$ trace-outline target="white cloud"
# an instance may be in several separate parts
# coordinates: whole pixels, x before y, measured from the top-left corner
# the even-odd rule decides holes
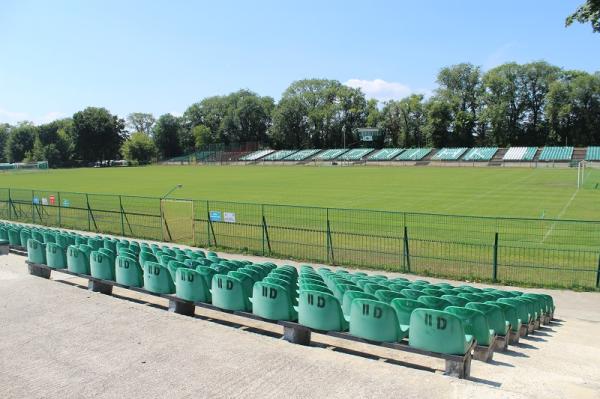
[[[0,123],[4,122],[5,123],[13,124],[22,121],[28,120],[29,116],[26,113],[22,112],[16,112],[4,109],[5,108],[0,108]]]
[[[405,97],[417,92],[426,94],[427,90],[414,90],[407,85],[396,82],[388,82],[382,79],[367,80],[357,79],[350,79],[343,84],[355,88],[360,88],[367,97],[376,99],[380,101],[397,100]]]
[[[11,111],[0,107],[0,123],[4,123],[15,124],[19,122],[26,121],[30,121],[36,124],[41,124],[48,123],[57,119],[67,117],[63,112],[56,111],[52,111],[48,112],[40,117],[33,116],[25,112],[21,112]]]
[[[47,113],[40,118],[35,121],[38,123],[48,123],[53,121],[57,119],[60,119],[66,117],[66,114],[56,111],[52,111]]]

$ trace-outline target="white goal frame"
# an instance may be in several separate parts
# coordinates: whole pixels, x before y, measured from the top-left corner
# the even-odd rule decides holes
[[[585,177],[585,172],[588,166],[587,165],[587,161],[584,160],[577,163],[577,187],[578,189],[582,187],[584,183]]]

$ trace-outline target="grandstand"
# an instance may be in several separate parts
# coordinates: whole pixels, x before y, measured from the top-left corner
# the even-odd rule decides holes
[[[264,150],[259,150],[246,155],[240,158],[241,161],[254,161],[264,157],[274,152],[274,150],[270,149],[262,149]]]
[[[19,163],[0,163],[0,171],[15,170],[48,170],[49,166],[47,161],[37,161],[39,162]]]
[[[405,149],[397,148],[383,148],[385,149],[378,150],[376,151],[368,157],[368,160],[373,161],[389,161],[398,156]]]
[[[443,148],[438,151],[432,158],[432,160],[441,161],[453,161],[458,160],[467,150],[466,146],[462,148]]]
[[[495,155],[498,151],[498,147],[482,147],[480,148],[471,148],[466,154],[463,158],[464,161],[490,161]]]
[[[289,156],[284,159],[284,161],[302,161],[307,159],[321,151],[322,150],[316,149],[305,149],[307,150],[302,150]]]
[[[503,158],[504,161],[533,161],[537,151],[537,147],[510,147],[506,153]]]
[[[573,152],[574,148],[572,147],[544,147],[539,157],[539,161],[567,161],[572,159]]]
[[[179,314],[194,316],[196,306],[212,309],[218,321],[219,312],[235,312],[238,317],[283,324],[286,330],[283,337],[291,343],[310,344],[310,331],[325,332],[340,339],[365,340],[371,344],[446,360],[446,373],[461,378],[469,377],[472,359],[491,362],[494,351],[504,351],[523,337],[551,323],[556,309],[551,295],[528,293],[491,288],[482,289],[469,285],[456,285],[418,280],[411,281],[403,277],[389,278],[382,274],[353,273],[343,270],[334,271],[324,267],[316,269],[311,266],[278,266],[270,262],[257,263],[224,258],[213,252],[117,239],[107,236],[86,236],[72,232],[0,222],[0,238],[17,254],[26,255],[30,275],[48,278],[54,270],[89,280],[90,290],[110,295],[114,286],[168,299],[170,309]],[[431,316],[436,323],[422,323]],[[445,328],[439,328],[441,318]]]
[[[585,157],[586,162],[587,161],[600,161],[600,146],[589,146],[587,150]]]
[[[317,160],[326,161],[333,160],[337,158],[349,150],[345,149],[328,149],[316,155],[313,159]]]
[[[403,152],[397,157],[395,159],[399,161],[420,161],[432,152],[432,148],[414,148],[412,149],[408,149]]]
[[[299,151],[297,150],[280,150],[272,153],[262,158],[262,160],[267,161],[280,161],[289,156]]]
[[[365,156],[374,151],[374,149],[372,148],[356,148],[358,149],[353,149],[339,156],[338,160],[343,161],[357,161],[363,159]]]

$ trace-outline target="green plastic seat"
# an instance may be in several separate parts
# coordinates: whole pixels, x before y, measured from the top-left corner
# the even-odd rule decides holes
[[[444,299],[433,296],[419,296],[418,301],[424,304],[429,308],[439,310],[443,310],[447,307],[453,305],[448,301]]]
[[[333,295],[340,301],[342,301],[344,293],[347,291],[363,291],[358,287],[357,286],[350,284],[340,283],[336,283],[330,286]]]
[[[387,289],[389,290],[377,290],[374,295],[377,299],[377,300],[385,303],[390,304],[393,299],[398,298],[404,298],[404,296],[400,292],[394,291]]]
[[[537,307],[536,309],[539,314],[545,314],[549,312],[549,308],[548,308],[546,303],[546,299],[540,295],[531,293],[527,293],[522,295],[522,298],[529,298],[535,301]]]
[[[298,314],[294,308],[290,293],[287,288],[275,284],[260,282],[254,283],[252,298],[251,298],[253,314],[270,320],[287,321],[294,321],[298,319]]]
[[[55,243],[48,243],[46,246],[46,261],[47,266],[56,269],[63,269],[67,267],[66,252],[64,248]]]
[[[31,233],[28,229],[22,229],[19,234],[20,242],[20,246],[24,248],[27,248],[27,240],[31,238],[32,238]],[[7,238],[4,238],[0,237],[0,239],[8,240],[8,236],[5,237]]]
[[[409,345],[415,348],[428,351],[446,354],[459,355],[464,355],[470,347],[474,338],[466,333],[464,324],[460,318],[449,312],[429,309],[416,309],[411,313],[410,326]]]
[[[338,299],[334,296],[323,292],[315,291],[301,290],[298,299],[298,316],[299,324],[318,330],[327,331],[346,331],[348,328],[348,323],[344,316]]]
[[[400,291],[402,295],[407,298],[417,300],[420,296],[424,296],[426,294],[424,294],[420,291],[419,291],[412,289],[405,289]]]
[[[381,290],[388,290],[388,287],[381,284],[373,283],[366,283],[363,288],[364,292],[366,292],[374,295],[376,291]]]
[[[79,235],[78,234],[75,238],[75,242],[74,245],[78,246],[82,244],[87,244],[87,238]]]
[[[353,335],[368,340],[380,342],[397,342],[401,340],[406,336],[406,332],[402,331],[394,308],[387,303],[375,300],[360,298],[356,298],[351,302],[349,332]]]
[[[146,262],[143,267],[144,288],[151,292],[159,294],[171,294],[175,293],[175,285],[172,278],[172,275],[169,269],[155,262]]]
[[[123,256],[117,256],[115,263],[115,279],[117,283],[127,286],[134,287],[143,287],[144,278],[143,277],[143,272],[136,258],[131,258]]]
[[[440,297],[444,295],[444,291],[443,293],[440,289],[428,288],[426,288],[422,290],[423,294],[424,294],[427,296]]]
[[[46,250],[43,243],[32,238],[27,241],[27,251],[28,261],[33,263],[45,265],[46,263]]]
[[[43,234],[44,242],[45,244],[50,243],[56,243],[56,237],[54,232],[47,231],[42,233]]]
[[[211,287],[212,297],[212,303],[219,308],[234,311],[244,311],[248,312],[252,310],[252,306],[249,299],[251,292],[246,291],[246,287],[242,281],[234,276],[221,274],[214,274]]]
[[[502,308],[504,313],[505,319],[510,325],[513,332],[518,333],[522,324],[518,316],[517,309],[515,306],[496,301],[488,303],[493,304]]]
[[[0,225],[0,240],[8,241],[8,236],[7,225]],[[22,246],[26,248],[26,241],[24,246]],[[24,230],[26,229],[21,229]],[[31,238],[30,236],[29,238]]]
[[[212,280],[213,276],[218,273],[216,271],[208,267],[204,266],[199,266],[194,269],[198,272],[203,279],[205,283],[207,288],[208,288],[207,295],[208,300],[205,302],[212,302],[212,296],[210,290],[210,288],[212,284]]]
[[[102,248],[97,251],[92,251],[90,257],[90,272],[92,276],[96,278],[105,280],[114,281],[115,279],[115,262],[114,257],[101,252],[99,252],[105,248]]]
[[[300,291],[317,291],[333,295],[333,294],[330,289],[325,286],[307,283],[305,283],[300,285]],[[361,291],[351,291],[352,292],[363,292]],[[344,292],[344,296],[345,294],[350,291]],[[264,279],[267,280],[268,278]]]
[[[44,237],[43,232],[40,231],[34,228],[31,232],[32,238],[37,241],[43,243],[44,241]],[[19,231],[13,228],[8,230],[9,236],[9,240],[10,242],[11,229],[14,233],[12,234],[19,233]],[[12,243],[11,241],[11,245],[19,245],[16,243]],[[20,241],[20,233],[19,236],[19,240],[17,241]],[[14,241],[17,242],[16,238]]]
[[[449,306],[445,310],[446,312],[451,313],[462,320],[465,327],[465,332],[473,336],[479,345],[484,346],[489,346],[492,341],[495,334],[494,330],[490,328],[487,318],[483,312],[473,309],[462,307]]]
[[[444,295],[440,298],[449,302],[452,306],[456,306],[463,307],[469,302],[467,299],[460,297],[456,295]]]
[[[482,299],[479,295],[471,293],[461,293],[456,296],[458,296],[465,299],[470,302],[484,302],[483,297]]]
[[[103,247],[103,240],[96,238],[89,238],[88,240],[88,244],[92,249],[92,250],[96,251]]]
[[[398,319],[400,328],[404,333],[409,334],[410,319],[412,312],[416,309],[428,308],[425,304],[416,300],[405,298],[397,298],[392,300],[390,304],[395,311]]]
[[[487,303],[469,303],[464,307],[471,309],[478,310],[484,313],[488,321],[489,328],[495,331],[496,334],[500,336],[504,336],[508,333],[509,323],[506,321],[503,309],[501,307]]]
[[[408,289],[408,284],[406,283],[394,282],[388,285],[388,289],[393,291],[400,292],[404,289]]]
[[[187,268],[189,267],[185,264],[181,262],[174,260],[170,260],[167,265],[163,265],[167,268],[171,275],[172,280],[174,281],[176,277],[176,270],[180,268]],[[155,262],[150,262],[153,263],[157,263]]]
[[[14,246],[20,246],[21,242],[20,236],[20,232],[14,228],[10,228],[7,232],[8,232],[8,237],[9,245]],[[36,240],[36,237],[32,235],[32,238],[36,241],[40,243],[43,243],[43,236],[39,237],[39,235]]]
[[[196,270],[180,267],[175,273],[175,294],[179,298],[189,301],[196,302],[210,302],[211,298],[210,291],[202,274]]]
[[[139,255],[139,262],[142,266],[147,261],[158,263],[158,260],[155,255],[151,252],[141,251]]]
[[[106,239],[104,240],[103,241],[103,247],[112,251],[116,254],[117,253],[117,249],[116,242],[115,240]]]
[[[536,301],[534,299],[522,296],[515,298],[518,300],[525,302],[527,305],[528,311],[530,315],[530,321],[533,321],[538,319],[540,315],[540,313],[539,309],[537,309]]]
[[[82,274],[86,275],[90,275],[90,258],[88,254],[82,249],[78,246],[69,246],[67,249],[67,266],[68,270],[74,273]]]
[[[342,311],[344,315],[350,315],[351,304],[354,299],[365,299],[378,300],[374,295],[366,293],[362,291],[355,291],[351,290],[345,292],[343,296],[342,303]]]

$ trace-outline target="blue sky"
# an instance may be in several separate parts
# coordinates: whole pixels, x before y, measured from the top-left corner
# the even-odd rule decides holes
[[[72,114],[88,106],[103,106],[123,117],[132,112],[181,113],[191,104],[207,96],[225,94],[243,87],[277,99],[292,81],[310,77],[330,78],[363,88],[368,96],[379,99],[400,98],[412,92],[432,92],[439,68],[461,62],[470,62],[488,69],[503,62],[544,60],[568,69],[599,70],[600,34],[593,34],[588,24],[564,28],[564,18],[584,0],[505,0],[500,2],[479,0],[315,1],[141,1],[127,0],[51,1],[0,0],[0,122],[31,120],[39,123]]]

